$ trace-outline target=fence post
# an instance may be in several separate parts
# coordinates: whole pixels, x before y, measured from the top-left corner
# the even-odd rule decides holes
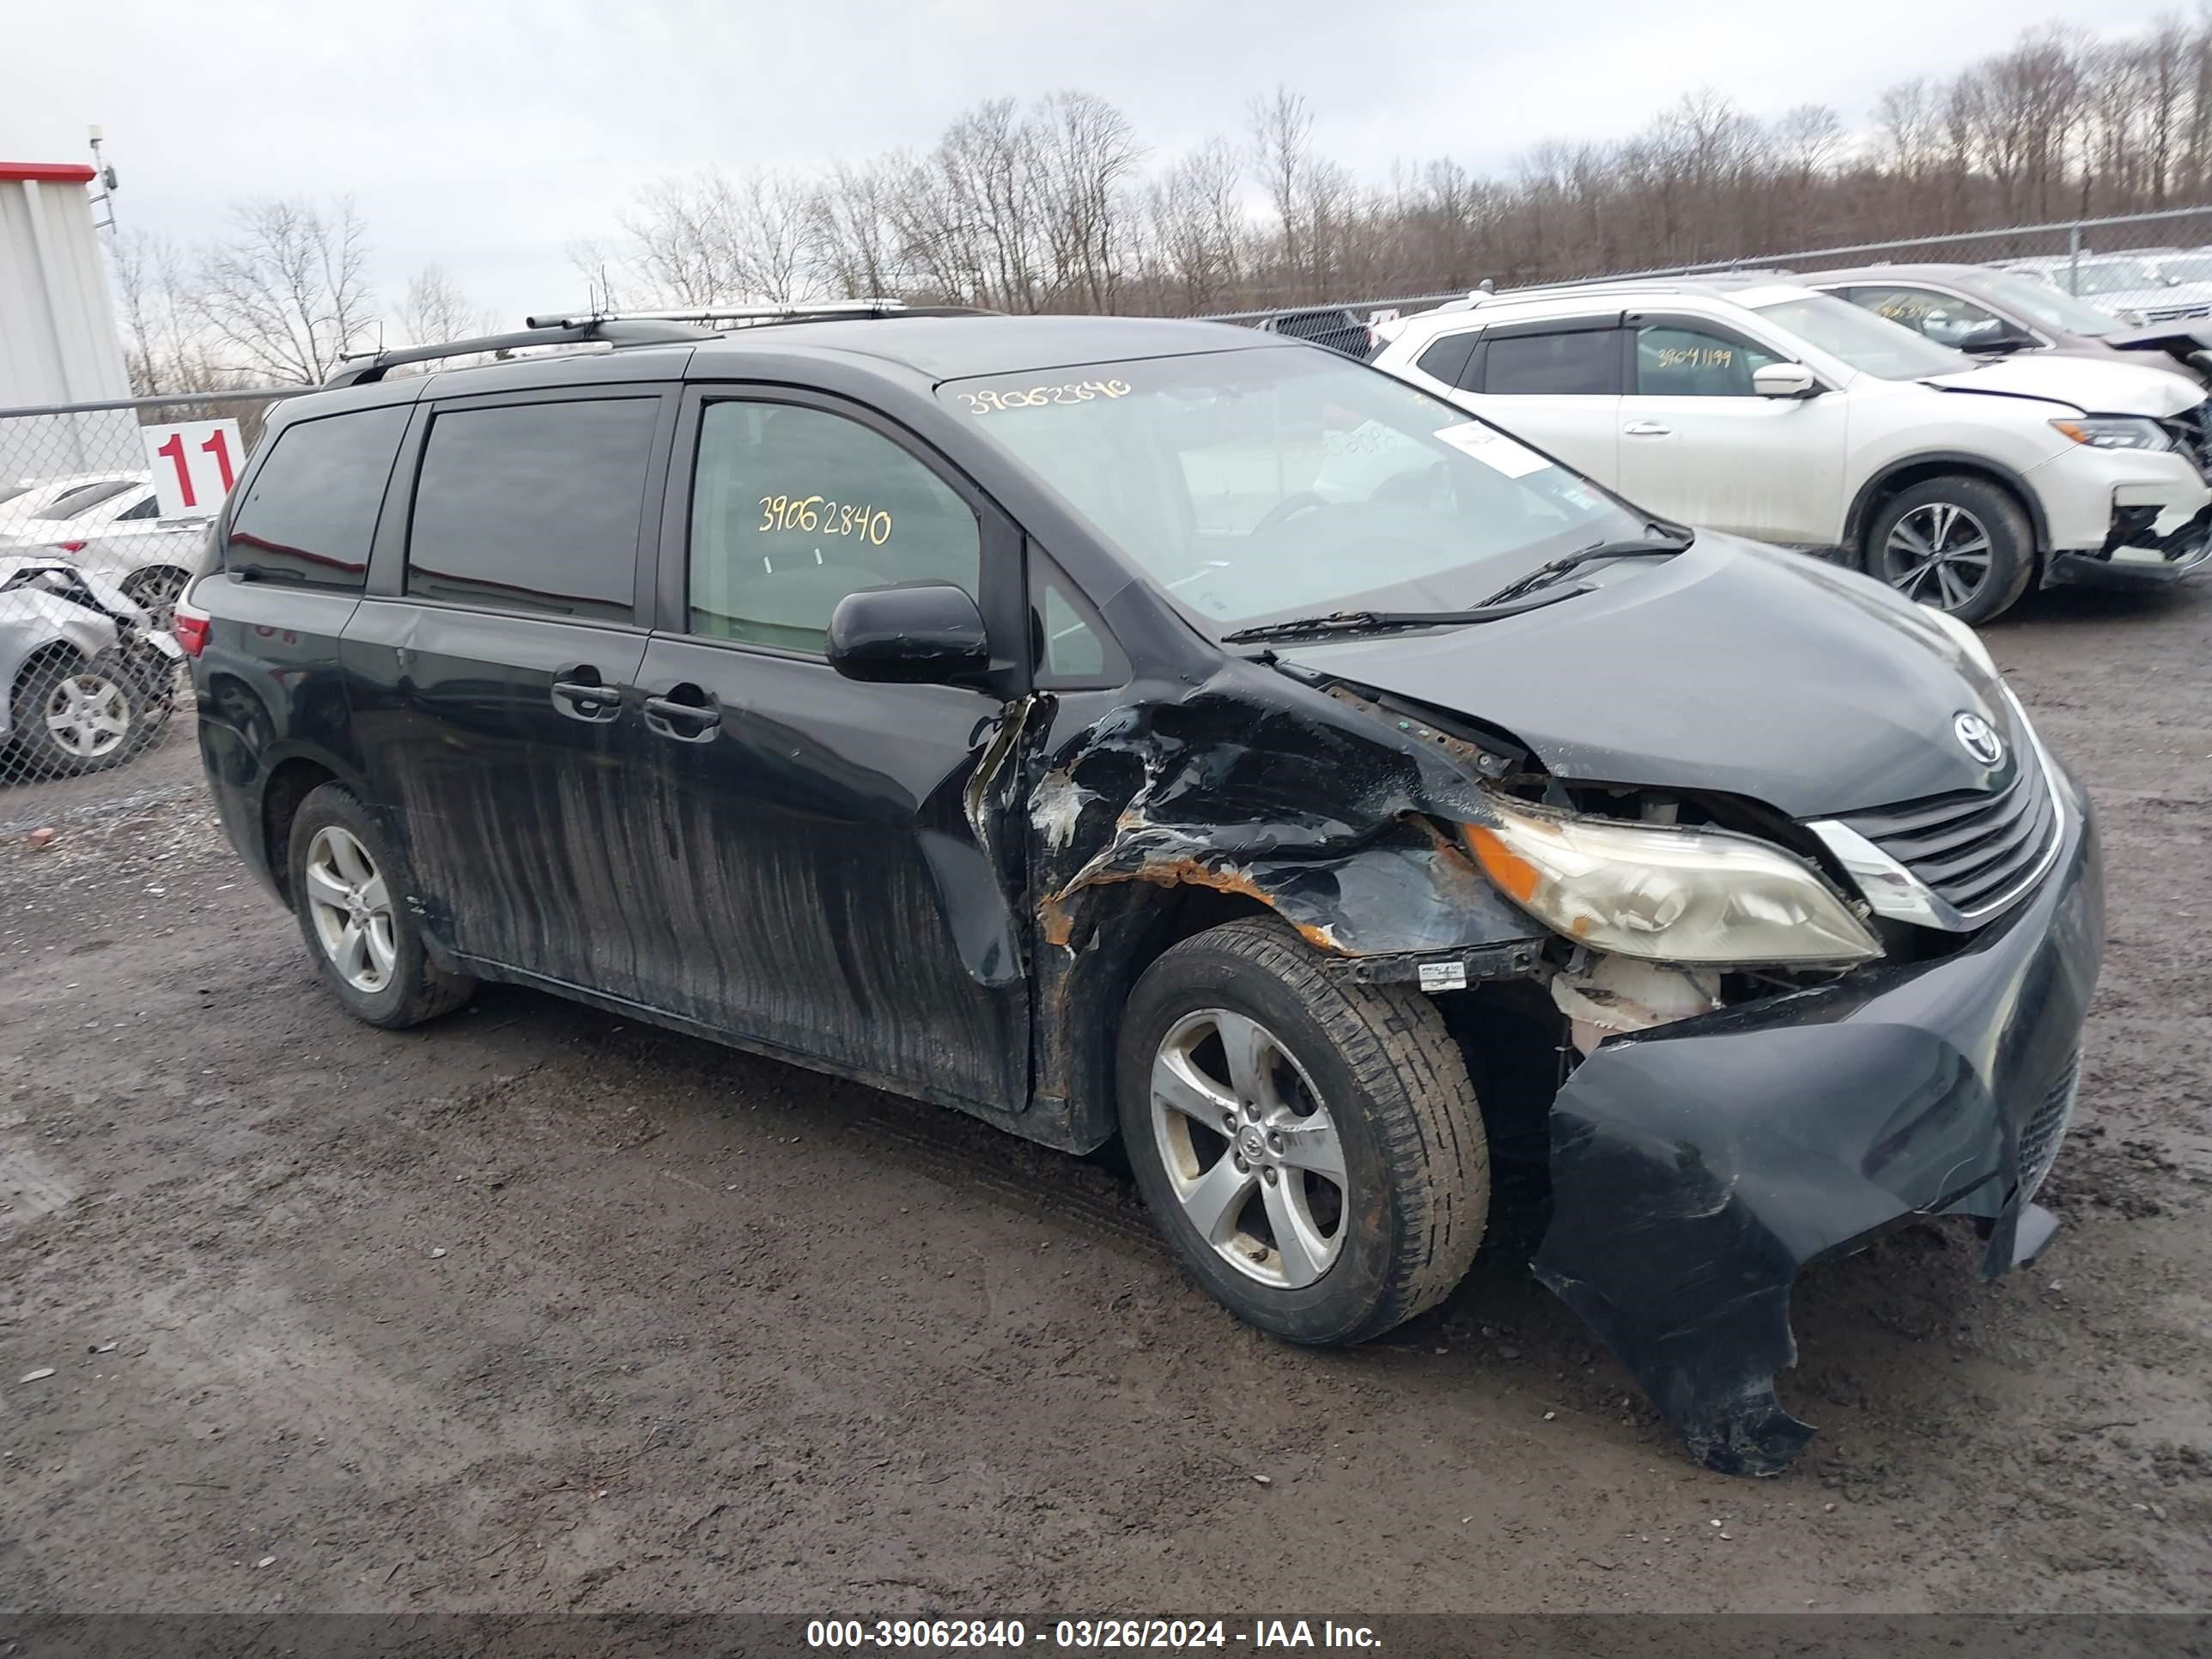
[[[2079,265],[2081,251],[2081,224],[2077,221],[2069,225],[2069,281],[2067,286],[2069,293],[2079,296]]]

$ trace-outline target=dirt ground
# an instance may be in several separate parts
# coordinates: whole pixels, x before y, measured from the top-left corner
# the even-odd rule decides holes
[[[2047,1191],[2065,1226],[2037,1268],[1984,1286],[1966,1231],[1919,1227],[1802,1279],[1784,1402],[1822,1431],[1790,1475],[1754,1484],[1693,1468],[1569,1314],[1529,1278],[1513,1218],[1445,1306],[1362,1352],[1305,1352],[1263,1340],[1214,1307],[1154,1242],[1130,1188],[1106,1166],[1040,1152],[951,1115],[510,989],[428,1030],[389,1036],[350,1024],[316,987],[294,925],[246,876],[212,825],[187,732],[111,778],[0,793],[0,1606],[67,1612],[747,1610],[815,1614],[1692,1609],[2170,1609],[2212,1603],[2212,1142],[2204,945],[2212,914],[2212,585],[2162,601],[2045,596],[1988,635],[2047,737],[2089,780],[2107,834],[2112,929],[2077,1123]]]

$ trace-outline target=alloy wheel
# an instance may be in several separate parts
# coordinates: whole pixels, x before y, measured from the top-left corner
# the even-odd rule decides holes
[[[159,631],[171,631],[173,628],[176,605],[190,579],[187,571],[163,567],[138,575],[125,585],[125,594],[147,611],[151,627]]]
[[[1316,1283],[1336,1262],[1349,1210],[1343,1148],[1335,1124],[1308,1073],[1273,1032],[1255,1019],[1225,1010],[1207,1008],[1184,1016],[1164,1036],[1155,1054],[1150,1089],[1153,1132],[1170,1187],[1187,1218],[1218,1255],[1246,1276],[1276,1288],[1297,1290]]]
[[[1886,538],[1883,550],[1886,580],[1907,597],[1950,612],[1971,603],[1990,578],[1992,553],[1991,539],[1985,526],[1971,512],[1953,503],[1938,501],[1917,506],[1900,516]]]
[[[56,748],[76,761],[93,761],[108,757],[125,741],[131,730],[134,706],[124,687],[107,674],[89,671],[73,674],[56,683],[47,696],[42,712],[46,730]]]
[[[304,869],[306,896],[316,936],[340,976],[356,990],[373,995],[390,984],[398,958],[389,887],[363,844],[346,829],[332,823],[318,831],[310,843]]]

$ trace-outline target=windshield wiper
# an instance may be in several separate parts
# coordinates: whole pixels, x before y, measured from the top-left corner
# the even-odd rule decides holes
[[[1686,550],[1694,538],[1686,535],[1678,539],[1600,542],[1571,554],[1552,560],[1503,587],[1481,602],[1484,606],[1498,605],[1543,588],[1560,576],[1589,563],[1613,558],[1671,556]]]
[[[1449,611],[1342,611],[1296,618],[1238,629],[1221,636],[1224,643],[1242,643],[1388,631],[1395,629],[1480,623],[1513,616],[1591,591],[1583,584],[1550,589],[1506,602],[1492,600],[1470,609]]]

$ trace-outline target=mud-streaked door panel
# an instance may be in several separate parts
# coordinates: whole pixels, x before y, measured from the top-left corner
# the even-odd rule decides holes
[[[634,924],[641,893],[638,864],[653,846],[640,794],[645,757],[635,680],[648,633],[642,611],[653,577],[648,529],[658,509],[678,400],[673,386],[626,385],[551,387],[419,406],[383,512],[367,597],[348,628],[343,647],[356,727],[373,757],[371,784],[402,836],[435,939],[475,960],[622,997],[641,986]]]
[[[977,599],[994,643],[1021,641],[1019,537],[1004,516],[903,429],[855,404],[788,390],[711,386],[692,392],[676,448],[661,538],[659,622],[639,676],[645,744],[653,754],[662,899],[653,1002],[671,1012],[946,1103],[1007,1111],[1025,1105],[1030,1071],[1020,836],[1003,832],[1012,761],[1000,738],[1019,706],[1012,664],[998,663],[974,685],[869,684],[845,678],[826,661],[826,635],[839,602],[852,592],[915,580],[953,583]]]
[[[825,664],[696,641],[655,637],[639,678],[651,695],[702,709],[698,717],[650,715],[647,741],[657,752],[658,896],[653,962],[660,976],[642,1000],[673,1013],[935,1097],[1006,1109],[1018,1107],[1028,1081],[1024,969],[991,856],[980,846],[966,812],[967,785],[1000,727],[1002,709],[990,695],[951,687],[866,685],[846,680]]]
[[[641,982],[631,919],[641,899],[636,872],[653,847],[638,799],[642,757],[635,685],[647,638],[641,630],[498,615],[396,599],[367,599],[355,615],[344,643],[356,720],[374,787],[400,828],[436,934],[458,952],[619,995],[634,995]]]

